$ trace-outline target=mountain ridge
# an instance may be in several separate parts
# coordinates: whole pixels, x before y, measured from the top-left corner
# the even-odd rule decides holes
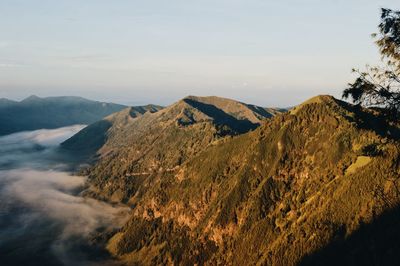
[[[388,207],[386,202],[400,202],[396,189],[400,184],[396,177],[399,172],[399,126],[388,122],[375,110],[364,109],[338,100],[330,96],[320,96],[305,102],[296,111],[278,115],[268,120],[254,130],[214,142],[187,159],[177,168],[134,174],[120,171],[117,166],[120,156],[110,161],[113,165],[115,178],[100,173],[96,167],[88,171],[90,184],[98,187],[97,195],[107,195],[111,191],[123,193],[124,197],[113,197],[134,206],[130,221],[109,240],[108,251],[127,263],[162,264],[210,264],[241,265],[245,264],[294,265],[308,262],[303,260],[333,241],[339,241],[358,230],[362,224],[373,222],[373,217],[381,215]],[[348,261],[356,260],[360,251],[351,250]],[[387,255],[377,250],[373,250],[376,257]],[[317,262],[319,257],[314,257],[310,264]],[[375,197],[378,192],[383,193],[381,197]],[[388,179],[393,176],[393,182]]]
[[[94,101],[79,97],[71,96],[49,97],[42,98],[32,95],[20,101],[0,100],[0,135],[4,135],[14,133],[20,131],[32,130],[45,128],[49,129],[76,124],[85,124],[92,123],[103,118],[103,117],[120,110],[127,106],[117,104]]]
[[[94,186],[92,190],[87,192],[92,196],[98,196],[103,199],[114,201],[130,201],[126,196],[140,184],[139,180],[147,178],[148,174],[166,170],[171,171],[177,168],[190,158],[208,146],[227,137],[234,136],[255,129],[269,117],[262,118],[262,113],[258,114],[256,123],[250,122],[256,119],[253,111],[241,104],[240,112],[233,112],[230,106],[239,104],[237,102],[229,99],[191,96],[184,98],[171,105],[156,112],[147,112],[134,118],[126,119],[126,110],[105,119],[102,123],[108,123],[112,125],[106,128],[106,138],[103,138],[103,143],[92,150],[92,155],[98,153],[98,161],[94,166],[89,178],[97,179],[99,187]],[[91,125],[62,144],[63,148],[70,150],[74,149],[75,140],[82,138],[81,143],[85,143],[82,133],[86,134],[90,129],[90,136],[96,135],[96,127]],[[112,187],[104,194],[96,193],[107,185],[106,179],[115,181],[118,186]],[[209,100],[218,101],[217,106],[210,104]],[[139,176],[136,181],[130,176]],[[115,164],[115,160],[122,163]],[[110,120],[118,117],[120,119]],[[224,109],[227,105],[229,109]]]

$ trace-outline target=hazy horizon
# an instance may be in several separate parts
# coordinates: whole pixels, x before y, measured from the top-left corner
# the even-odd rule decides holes
[[[362,69],[367,62],[372,65],[379,62],[378,50],[369,35],[377,30],[381,7],[398,9],[398,3],[392,0],[362,1],[318,1],[314,0],[281,2],[252,0],[248,1],[239,0],[201,1],[122,1],[41,1],[5,0],[0,3],[0,31],[0,97],[20,100],[32,94],[42,97],[67,95],[84,97],[89,99],[133,105],[150,103],[166,105],[188,95],[216,95],[264,106],[290,106],[301,102],[317,94],[329,94],[338,97],[346,84],[355,78],[350,72],[353,67]]]
[[[32,94],[18,98],[0,97],[0,99],[5,99],[17,102],[21,102],[26,99],[30,97],[35,96],[41,98],[64,97],[74,97],[83,98],[88,100],[102,102],[118,104],[130,106],[146,105],[151,104],[160,105],[165,107],[174,103],[180,100],[189,96],[210,97],[217,97],[230,99],[248,104],[255,104],[255,102],[250,102],[244,101],[239,98],[235,98],[227,96],[215,95],[186,95],[171,102],[165,102],[164,104],[156,101],[151,102],[130,101],[129,99],[124,101],[111,101],[106,99],[102,100],[76,95],[43,95]],[[302,103],[303,102],[298,102],[293,105],[282,106],[280,105],[270,105],[256,104],[257,105],[264,107],[289,108]],[[312,95],[312,96],[305,99],[306,100],[318,95]],[[337,98],[342,99],[340,100],[345,100],[338,96]],[[318,94],[319,96],[323,94]],[[154,99],[157,100],[157,98]]]

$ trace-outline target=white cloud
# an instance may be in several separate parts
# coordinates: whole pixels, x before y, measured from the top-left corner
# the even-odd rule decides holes
[[[33,246],[20,240],[35,237],[35,244],[33,248],[39,250],[50,250],[63,265],[98,265],[98,263],[89,264],[90,258],[86,256],[86,250],[76,254],[76,250],[90,239],[93,233],[106,228],[111,230],[123,225],[128,217],[129,207],[115,206],[89,198],[84,197],[79,194],[86,182],[86,178],[82,176],[74,176],[64,170],[63,161],[57,161],[56,150],[58,144],[78,131],[83,126],[77,125],[58,129],[23,132],[0,137],[0,203],[1,217],[11,217],[10,222],[6,222],[5,227],[0,228],[0,249],[10,243],[18,243],[21,250],[28,250]],[[45,150],[36,148],[38,144],[43,145]],[[39,256],[44,255],[39,252]]]

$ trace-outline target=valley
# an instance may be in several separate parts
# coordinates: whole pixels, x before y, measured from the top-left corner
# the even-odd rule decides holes
[[[73,175],[74,170],[79,164],[79,160],[57,151],[58,144],[81,129],[81,125],[74,126],[48,130],[41,130],[17,133],[0,137],[0,260],[2,265],[116,265],[100,245],[95,244],[94,238],[100,233],[105,234],[114,230],[123,224],[129,209],[123,206],[112,206],[92,199],[80,197],[80,192],[85,188],[85,177]]]

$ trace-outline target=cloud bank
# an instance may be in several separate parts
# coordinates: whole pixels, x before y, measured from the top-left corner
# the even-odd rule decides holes
[[[38,265],[86,265],[103,263],[108,264],[108,259],[94,258],[89,243],[95,233],[100,230],[112,230],[121,226],[127,217],[128,208],[112,205],[92,199],[79,196],[85,184],[85,177],[72,175],[65,171],[66,167],[59,167],[67,163],[55,160],[58,144],[80,130],[83,126],[79,125],[52,130],[41,130],[13,134],[8,136],[0,137],[0,254],[0,260],[7,264],[14,265],[30,263],[33,257]]]

